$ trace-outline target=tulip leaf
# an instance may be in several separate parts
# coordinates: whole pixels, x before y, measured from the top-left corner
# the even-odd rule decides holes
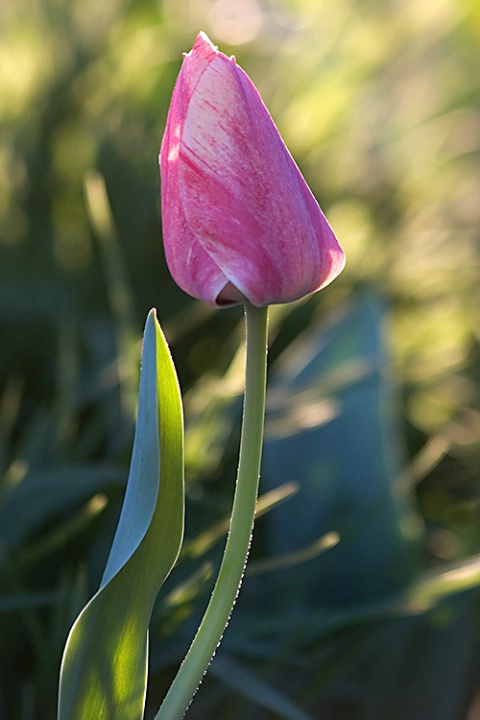
[[[320,602],[330,609],[361,603],[402,590],[419,566],[422,525],[403,473],[405,459],[395,386],[392,376],[385,326],[386,306],[382,295],[371,292],[355,296],[355,303],[345,308],[341,317],[327,329],[313,328],[297,341],[296,347],[278,361],[270,376],[270,397],[274,399],[267,417],[262,480],[264,489],[295,479],[300,487],[295,497],[267,518],[269,544],[274,552],[288,555],[311,545],[319,537],[332,531],[338,532],[340,541],[335,549],[290,570],[296,578],[269,575],[269,587],[274,588],[274,577],[301,602]]]
[[[178,557],[183,537],[184,507],[183,464],[183,422],[181,398],[174,366],[153,310],[147,320],[144,339],[136,431],[126,495],[115,537],[100,588],[78,617],[67,640],[61,669],[58,720],[139,720],[143,717],[147,674],[148,628],[155,598]]]

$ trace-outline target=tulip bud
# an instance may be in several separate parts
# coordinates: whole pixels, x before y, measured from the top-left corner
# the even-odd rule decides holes
[[[216,307],[248,302],[258,307],[292,301],[325,287],[341,272],[345,263],[344,253],[321,210],[279,134],[269,113],[250,79],[234,60],[218,51],[204,33],[199,33],[191,51],[186,55],[174,89],[160,154],[163,230],[166,258],[171,274],[179,286],[189,294]]]

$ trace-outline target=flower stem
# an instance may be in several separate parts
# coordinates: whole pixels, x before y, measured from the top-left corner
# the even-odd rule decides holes
[[[249,304],[245,306],[247,343],[246,376],[241,443],[237,479],[229,530],[219,574],[207,608],[196,635],[182,664],[154,720],[179,720],[183,718],[220,641],[232,611],[241,584],[248,555],[255,514],[263,439],[265,404],[268,308],[257,308]]]

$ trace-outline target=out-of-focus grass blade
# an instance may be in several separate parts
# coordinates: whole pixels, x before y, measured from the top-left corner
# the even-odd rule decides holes
[[[340,541],[340,535],[334,531],[325,534],[306,547],[302,548],[297,551],[256,561],[251,562],[246,570],[248,576],[276,571],[285,568],[290,568],[298,564],[303,563],[315,558],[320,554],[336,546]]]
[[[145,330],[137,425],[130,472],[124,504],[100,589],[79,616],[70,633],[64,653],[61,671],[58,720],[139,720],[143,716],[147,669],[148,629],[152,608],[158,591],[176,561],[183,537],[184,499],[183,476],[183,420],[180,395],[177,378],[167,345],[152,310],[148,318]]]
[[[252,620],[249,621],[249,629],[252,637],[273,638],[281,638],[282,628],[288,627],[290,633],[295,634],[298,646],[306,646],[313,641],[324,640],[347,629],[382,621],[396,621],[406,618],[425,616],[433,612],[447,602],[466,599],[471,591],[480,591],[480,555],[476,555],[461,562],[448,565],[438,571],[421,573],[400,591],[380,598],[375,601],[366,602],[350,608],[342,608],[325,612],[324,608],[313,609],[300,613],[294,607],[286,610],[284,614],[273,615],[269,618],[262,617],[256,626]],[[242,641],[247,638],[248,633],[242,627]],[[237,643],[235,647],[241,647],[244,652],[248,642],[242,646]]]
[[[425,573],[417,578],[409,587],[407,593],[407,609],[414,612],[424,611],[436,606],[440,602],[448,597],[472,590],[480,587],[480,555],[475,555],[460,562],[450,564],[437,571]]]
[[[59,597],[55,592],[47,593],[30,593],[26,592],[21,594],[12,594],[8,595],[0,594],[0,612],[4,613],[5,612],[12,611],[17,612],[22,609],[39,608],[47,607],[59,603]]]
[[[229,525],[229,517],[226,517],[203,532],[192,540],[186,542],[183,546],[181,556],[186,557],[196,558],[201,556],[205,553],[219,540],[227,534]],[[282,485],[264,494],[258,498],[256,508],[256,518],[268,512],[279,504],[293,495],[298,491],[298,484],[291,482]]]
[[[282,693],[275,689],[238,661],[224,656],[215,659],[211,669],[212,673],[222,680],[225,684],[232,688],[245,697],[254,701],[261,707],[266,708],[285,720],[312,720],[310,716]]]
[[[113,466],[94,466],[89,467],[74,467],[30,472],[19,467],[10,474],[17,475],[12,484],[0,497],[0,536],[3,547],[11,553],[27,541],[28,537],[39,530],[47,523],[80,504],[89,502],[94,496],[113,487],[119,487],[125,483],[124,473]]]
[[[136,393],[138,356],[137,352],[134,316],[134,303],[124,262],[119,246],[116,226],[113,217],[103,176],[98,171],[92,171],[85,177],[85,196],[87,212],[92,226],[99,241],[103,256],[109,300],[114,322],[117,351],[117,368],[122,404],[125,411],[134,415]]]

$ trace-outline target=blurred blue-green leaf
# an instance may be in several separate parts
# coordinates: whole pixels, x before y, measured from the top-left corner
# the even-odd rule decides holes
[[[379,295],[370,294],[359,298],[327,332],[308,332],[279,362],[271,377],[262,482],[269,488],[291,480],[299,483],[299,491],[294,497],[266,518],[271,552],[291,553],[308,546],[327,533],[334,531],[341,536],[337,546],[317,558],[277,575],[276,580],[290,595],[306,592],[310,603],[336,608],[389,594],[404,585],[418,567],[418,550],[422,526],[404,480],[402,447],[396,390],[393,381],[384,329],[384,305]]]

